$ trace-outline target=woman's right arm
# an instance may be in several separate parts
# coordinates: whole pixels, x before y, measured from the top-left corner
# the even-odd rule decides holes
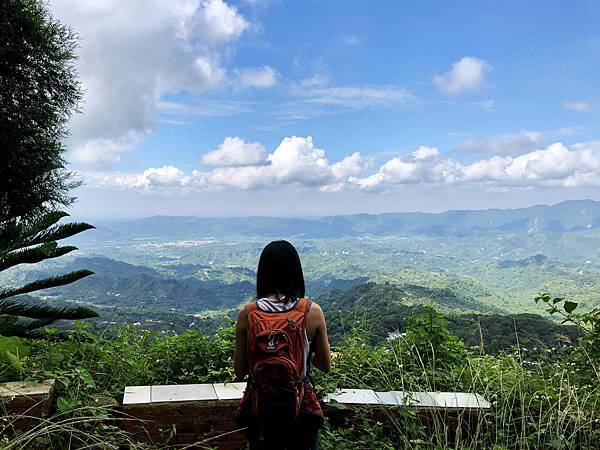
[[[324,315],[319,305],[313,302],[312,306],[308,314],[307,320],[309,320],[315,324],[315,333],[312,342],[313,355],[312,360],[312,364],[319,369],[326,373],[330,372],[331,364],[331,355],[327,332],[327,328]]]
[[[247,325],[247,321],[244,308],[242,308],[239,313],[236,323],[236,343],[234,353],[234,367],[237,380],[242,380],[248,372],[246,356]]]

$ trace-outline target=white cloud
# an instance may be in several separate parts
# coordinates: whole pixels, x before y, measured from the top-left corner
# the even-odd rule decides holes
[[[137,143],[154,126],[153,119],[157,104],[164,93],[185,91],[200,93],[222,82],[225,77],[222,61],[224,48],[239,37],[249,24],[235,8],[220,0],[133,0],[125,2],[114,0],[97,1],[87,0],[51,0],[50,7],[57,18],[74,28],[81,36],[78,65],[85,91],[83,113],[74,117],[71,126],[73,135],[74,159],[78,164],[97,168],[119,160],[119,155]],[[129,138],[130,146],[123,145]]]
[[[242,87],[267,88],[271,87],[277,83],[278,74],[272,67],[266,66],[256,68],[236,69],[234,72],[238,79],[239,85]]]
[[[217,166],[209,171],[194,170],[188,175],[174,166],[164,166],[160,168],[149,168],[140,174],[106,173],[93,172],[84,174],[91,185],[124,188],[140,190],[191,189],[207,191],[231,188],[245,190],[268,190],[283,187],[289,187],[299,189],[315,189],[323,191],[334,191],[347,184],[350,178],[361,174],[370,167],[371,160],[363,157],[357,152],[333,164],[327,161],[324,150],[316,147],[311,137],[292,136],[284,138],[277,148],[265,159],[263,155],[264,149],[260,143],[247,143],[239,138],[226,138],[219,148],[203,156],[203,162]]]
[[[191,117],[219,117],[230,116],[252,111],[253,103],[243,101],[221,100],[217,101],[204,99],[194,103],[181,103],[170,101],[160,101],[156,104],[157,112],[163,115],[189,119]]]
[[[238,137],[226,137],[223,142],[217,149],[205,154],[200,158],[203,164],[214,166],[241,166],[258,165],[265,162],[264,153],[265,155],[265,149],[263,145],[257,142],[247,143],[242,139]]]
[[[362,157],[359,152],[354,152],[352,155],[344,157],[341,161],[334,163],[331,168],[333,174],[336,179],[343,179],[351,176],[355,176],[359,175],[371,167],[373,163],[372,159]]]
[[[561,143],[555,143],[544,149],[537,150],[515,157],[497,155],[465,164],[440,154],[418,159],[418,150],[404,157],[396,157],[383,164],[376,173],[368,177],[351,179],[351,183],[364,190],[376,191],[389,190],[395,186],[408,184],[419,185],[482,185],[490,187],[584,187],[600,186],[600,144],[596,143],[578,144],[569,149]]]
[[[413,152],[413,155],[416,160],[419,160],[438,156],[439,155],[439,151],[435,148],[424,146],[420,146],[417,150]]]
[[[390,107],[408,103],[415,99],[407,89],[394,85],[372,86],[330,86],[328,73],[319,72],[312,76],[291,84],[290,91],[292,95],[302,99],[310,108],[314,108],[314,104],[332,107],[340,107],[346,109],[362,109],[374,107]]]
[[[315,88],[302,92],[301,96],[305,97],[305,102],[345,107],[353,109],[359,109],[380,106],[392,106],[406,103],[412,99],[412,96],[406,89],[395,86],[332,86]]]
[[[584,101],[566,101],[562,103],[564,107],[570,110],[578,112],[584,112],[588,111],[592,108],[591,107],[589,103]]]
[[[480,90],[484,83],[486,74],[492,70],[492,67],[484,60],[472,57],[464,57],[453,64],[451,70],[441,75],[434,75],[432,79],[434,85],[441,91],[447,94],[455,95],[470,91]]]
[[[89,139],[78,146],[71,152],[71,159],[83,166],[92,167],[99,169],[105,170],[113,166],[121,161],[121,155],[141,142],[142,138],[141,134],[131,131],[121,136],[112,139],[104,138]]]
[[[481,139],[466,139],[459,142],[456,147],[458,151],[468,153],[498,153],[502,154],[511,153],[521,153],[531,151],[535,149],[539,149],[542,145],[544,140],[544,134],[536,131],[521,130],[520,132],[514,134],[500,135],[493,136]]]
[[[100,173],[84,173],[91,186],[115,187],[150,192],[207,192],[229,190],[251,190],[272,192],[287,189],[302,191],[340,192],[346,190],[357,190],[369,192],[391,191],[404,186],[464,186],[490,190],[530,188],[545,188],[600,187],[600,142],[577,144],[569,148],[561,143],[555,143],[543,149],[535,150],[516,157],[496,155],[467,163],[448,157],[432,147],[422,146],[407,155],[392,158],[379,166],[374,173],[367,174],[374,161],[357,153],[353,153],[332,164],[328,162],[325,151],[315,146],[311,137],[285,137],[276,149],[264,159],[258,160],[256,165],[220,165],[208,171],[194,170],[190,174],[172,166],[152,167],[138,174]],[[250,145],[238,138],[227,138],[241,147]],[[226,138],[222,146],[228,146]]]
[[[176,167],[169,165],[165,165],[157,168],[151,167],[145,170],[140,174],[129,174],[101,172],[89,172],[85,174],[86,177],[91,184],[98,187],[115,187],[124,189],[139,190],[143,191],[152,188],[161,188],[161,190],[171,187],[180,188],[186,186],[191,182],[192,178]]]

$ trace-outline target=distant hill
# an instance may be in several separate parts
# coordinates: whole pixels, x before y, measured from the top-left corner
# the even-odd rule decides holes
[[[449,329],[464,341],[467,346],[478,346],[482,344],[486,352],[493,353],[509,349],[517,344],[530,350],[556,347],[566,343],[575,343],[579,335],[578,330],[574,327],[559,325],[541,316],[533,314],[516,314],[510,315],[493,313],[485,314],[461,313],[459,308],[454,307],[451,313],[447,307],[446,292],[426,289],[426,297],[419,296],[424,292],[413,287],[401,286],[389,283],[364,283],[347,290],[336,290],[320,296],[316,300],[322,308],[327,319],[330,336],[334,344],[346,334],[351,327],[358,326],[367,331],[372,343],[379,343],[388,338],[392,332],[404,332],[407,327],[407,321],[412,315],[424,311],[424,305],[431,305],[445,313]],[[459,300],[455,306],[464,306],[463,302]]]
[[[265,217],[221,218],[181,217],[158,216],[141,219],[99,222],[97,231],[85,233],[80,239],[116,241],[122,240],[151,238],[160,239],[190,239],[211,237],[220,238],[231,238],[235,236],[295,236],[307,238],[322,238],[365,235],[383,236],[388,235],[465,236],[494,231],[522,233],[579,231],[600,228],[600,202],[589,200],[574,200],[552,205],[541,205],[516,209],[461,210],[449,211],[437,214],[429,213],[408,213],[362,214],[316,218],[312,219]]]

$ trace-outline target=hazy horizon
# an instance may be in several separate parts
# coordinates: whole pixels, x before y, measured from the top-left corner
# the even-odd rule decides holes
[[[549,207],[568,202],[600,202],[600,200],[596,200],[591,198],[574,198],[556,202],[542,203],[538,203],[522,206],[507,207],[457,208],[444,209],[437,211],[407,210],[402,211],[398,210],[393,211],[371,212],[359,212],[335,214],[299,214],[295,215],[291,214],[287,215],[252,214],[242,215],[244,214],[216,215],[186,214],[156,214],[133,216],[82,216],[71,212],[71,219],[83,220],[88,219],[94,219],[107,222],[125,220],[124,221],[146,219],[156,217],[182,218],[186,217],[212,219],[249,218],[255,217],[268,218],[292,218],[315,219],[330,217],[338,217],[360,215],[364,214],[369,215],[402,214],[408,213],[441,214],[457,211],[515,210],[524,209],[541,206]]]

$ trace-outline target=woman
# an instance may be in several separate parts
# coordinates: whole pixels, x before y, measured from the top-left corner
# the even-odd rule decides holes
[[[239,380],[249,375],[248,385],[235,417],[240,425],[248,427],[248,437],[251,449],[318,449],[318,431],[323,421],[323,415],[309,377],[310,364],[327,373],[330,369],[331,359],[325,319],[320,306],[305,298],[305,286],[301,262],[296,250],[288,241],[273,241],[265,247],[260,257],[257,273],[257,300],[246,305],[239,313],[236,326],[235,372]]]

